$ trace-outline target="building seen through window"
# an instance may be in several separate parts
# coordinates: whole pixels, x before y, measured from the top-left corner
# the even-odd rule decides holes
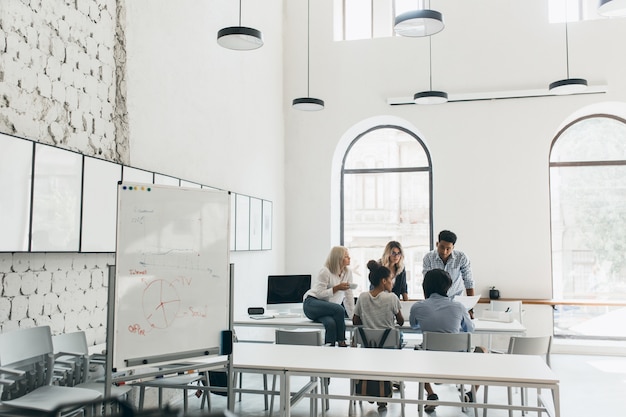
[[[594,116],[580,119],[566,127],[553,142],[550,157],[551,228],[552,246],[552,268],[554,299],[604,301],[608,304],[626,301],[626,185],[626,121],[609,116]],[[614,306],[572,306],[557,306],[555,313],[555,335],[559,336],[583,338],[605,338],[626,339],[626,307]]]
[[[356,293],[369,289],[367,261],[371,259],[379,260],[387,243],[391,240],[399,241],[404,248],[409,297],[422,298],[422,261],[424,254],[432,248],[432,173],[429,155],[424,145],[416,136],[402,128],[390,126],[380,126],[363,133],[352,142],[344,157],[341,175],[341,243],[349,248],[352,259],[351,266],[354,273],[354,279],[359,285]]]

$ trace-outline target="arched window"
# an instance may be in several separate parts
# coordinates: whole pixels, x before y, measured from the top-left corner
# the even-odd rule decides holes
[[[367,260],[380,258],[388,241],[395,240],[402,244],[405,254],[405,266],[407,271],[408,291],[410,296],[421,296],[421,272],[423,255],[430,250],[433,241],[432,222],[432,173],[430,156],[422,141],[410,131],[402,127],[385,125],[372,128],[359,135],[348,147],[344,156],[341,170],[340,235],[341,244],[349,248],[352,259],[352,268],[359,287],[356,292],[369,289]]]
[[[553,141],[550,154],[550,180],[553,287],[555,298],[604,301],[626,301],[626,120],[606,115],[594,115],[578,119],[564,128]],[[595,338],[626,338],[626,331],[622,323],[626,315],[626,308],[606,306],[565,306],[557,309],[555,315],[555,335]]]

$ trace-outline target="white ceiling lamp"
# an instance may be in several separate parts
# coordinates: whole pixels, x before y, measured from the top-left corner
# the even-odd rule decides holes
[[[309,91],[310,83],[310,0],[307,0],[307,96],[299,98],[293,99],[292,103],[292,107],[295,109],[305,111],[318,111],[324,109],[324,101],[320,99],[316,98],[310,97]]]
[[[253,28],[241,26],[241,0],[239,2],[239,26],[227,27],[219,30],[217,36],[217,41],[219,45],[228,49],[237,50],[254,50],[263,46],[263,42],[262,33],[258,30]]]
[[[443,17],[441,13],[435,10],[426,9],[422,5],[422,9],[407,11],[395,17],[394,30],[399,36],[414,37],[421,37],[434,35],[444,29]]]
[[[442,104],[448,102],[448,94],[445,92],[432,90],[432,38],[429,37],[429,86],[430,90],[416,93],[413,97],[415,104],[425,104],[429,105],[436,104]]]
[[[626,16],[626,0],[600,0],[598,10],[598,14],[602,16],[611,17],[622,17]]]
[[[588,86],[587,80],[582,78],[570,78],[569,65],[569,49],[568,26],[567,0],[565,0],[565,29],[566,63],[567,78],[553,82],[549,86],[549,91],[554,94],[559,95],[565,95],[579,93],[585,91]]]

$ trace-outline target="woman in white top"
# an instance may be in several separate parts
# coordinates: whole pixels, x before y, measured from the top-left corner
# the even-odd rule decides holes
[[[354,311],[354,298],[351,287],[352,281],[352,272],[348,267],[350,263],[350,256],[346,247],[336,246],[331,249],[325,264],[311,285],[311,289],[304,294],[303,313],[311,320],[322,323],[325,329],[325,343],[344,347],[347,346],[345,318],[346,312],[350,318]]]
[[[362,292],[357,301],[354,313],[353,320],[353,325],[362,325],[367,328],[379,329],[394,328],[396,321],[399,326],[404,325],[404,319],[402,315],[400,303],[398,298],[391,290],[393,283],[393,279],[392,274],[388,268],[371,259],[366,266],[370,269],[369,278],[372,288],[369,292]]]

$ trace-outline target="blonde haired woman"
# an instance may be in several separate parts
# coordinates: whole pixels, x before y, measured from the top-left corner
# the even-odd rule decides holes
[[[325,343],[344,347],[347,346],[346,337],[345,315],[352,317],[354,310],[354,298],[351,287],[352,281],[352,272],[348,267],[350,263],[350,257],[347,248],[340,246],[335,246],[331,250],[327,258],[325,265],[320,271],[317,277],[312,281],[311,288],[304,296],[303,311],[309,319],[323,324],[325,329]]]
[[[386,246],[380,263],[391,271],[393,279],[393,283],[392,292],[398,296],[402,301],[409,301],[405,266],[404,265],[404,253],[401,244],[396,241],[390,241]]]

